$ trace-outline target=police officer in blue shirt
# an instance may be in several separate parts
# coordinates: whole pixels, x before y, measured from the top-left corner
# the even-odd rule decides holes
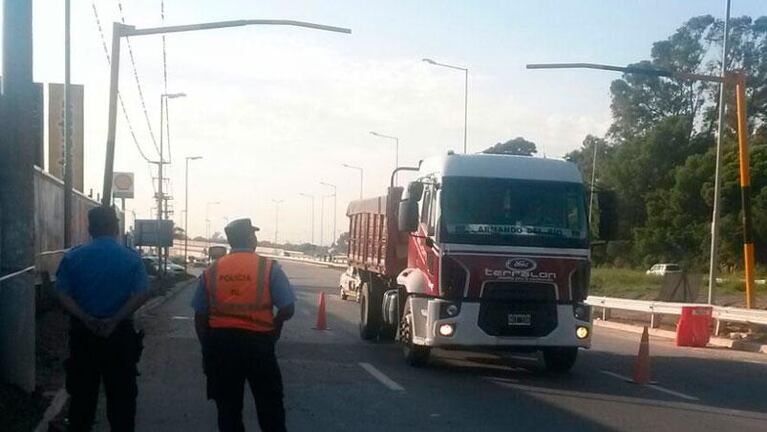
[[[57,272],[57,293],[63,307],[71,316],[69,339],[70,356],[66,362],[66,387],[71,397],[69,412],[69,431],[90,431],[97,406],[100,385],[103,380],[107,402],[107,415],[112,431],[134,431],[137,390],[137,365],[141,352],[143,335],[133,330],[132,313],[149,298],[149,289],[147,276],[139,254],[118,243],[119,222],[114,209],[109,207],[97,207],[88,212],[90,243],[74,248],[65,255]]]

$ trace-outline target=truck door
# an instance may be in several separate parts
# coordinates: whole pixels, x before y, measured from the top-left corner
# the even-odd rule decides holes
[[[425,185],[421,206],[420,222],[418,236],[428,237],[433,241],[429,242],[424,238],[415,238],[418,245],[419,266],[426,275],[430,283],[430,288],[435,294],[438,293],[439,267],[439,256],[433,242],[436,230],[437,192],[433,185]]]

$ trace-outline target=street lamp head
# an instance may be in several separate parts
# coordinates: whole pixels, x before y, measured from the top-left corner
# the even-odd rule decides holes
[[[188,160],[198,160],[204,158],[201,156],[190,156],[185,158]]]
[[[325,182],[320,182],[320,184],[326,186],[336,188],[336,185]]]
[[[170,94],[164,94],[163,96],[170,99],[185,97],[188,96],[184,93],[172,93]]]
[[[427,58],[423,58],[422,61],[433,65],[436,65],[436,62],[434,60]]]

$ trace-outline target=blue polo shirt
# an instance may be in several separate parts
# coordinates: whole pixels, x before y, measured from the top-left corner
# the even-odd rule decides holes
[[[97,318],[107,318],[115,315],[132,295],[148,291],[149,287],[146,271],[138,253],[120,244],[115,238],[106,236],[94,239],[85,245],[71,249],[63,258],[56,273],[56,291],[69,295],[85,313]]]
[[[270,280],[270,291],[273,305],[279,309],[295,303],[295,296],[291,285],[285,273],[279,264],[275,261],[273,261]],[[191,305],[195,312],[203,314],[207,314],[209,309],[205,278],[200,276],[198,285]],[[231,253],[236,253],[243,252],[252,253],[252,250],[245,250],[233,249]]]

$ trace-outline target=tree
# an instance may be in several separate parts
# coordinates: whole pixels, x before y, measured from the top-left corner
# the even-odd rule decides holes
[[[176,226],[175,226],[173,230],[173,237],[174,239],[183,240],[187,237],[186,236],[184,229],[180,227]]]
[[[218,243],[226,243],[227,241],[226,237],[221,234],[223,233],[216,231],[211,237],[210,241]]]
[[[334,247],[337,253],[344,253],[348,250],[349,240],[349,232],[342,232],[339,236],[335,243]]]
[[[642,135],[665,118],[670,116],[687,118],[690,123],[690,134],[705,101],[705,92],[712,86],[707,83],[692,81],[685,81],[640,74],[624,74],[623,78],[612,82],[610,89],[612,99],[611,106],[614,121],[608,133],[611,138],[620,142]],[[712,41],[707,36],[715,22],[714,18],[708,15],[691,18],[666,40],[654,43],[651,52],[651,60],[640,61],[632,66],[648,69],[660,69],[681,72],[707,73],[704,62]]]
[[[613,153],[614,148],[608,144],[607,140],[588,134],[582,143],[581,148],[567,153],[564,158],[569,161],[575,163],[578,167],[583,177],[584,183],[590,186],[593,168],[594,152],[596,146],[597,157],[597,181],[604,167],[608,162]]]
[[[493,146],[483,151],[483,153],[490,154],[501,154],[514,155],[531,156],[537,152],[536,145],[532,142],[527,140],[522,137],[517,137],[502,143],[497,143]]]

